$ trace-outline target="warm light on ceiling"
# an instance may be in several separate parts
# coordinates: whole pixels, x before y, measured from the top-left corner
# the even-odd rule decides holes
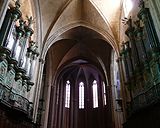
[[[132,0],[124,0],[123,3],[124,13],[125,17],[129,17],[128,16],[131,11],[133,7],[133,5]]]
[[[121,0],[89,0],[93,5],[93,6],[97,7],[96,8],[106,19],[111,21],[111,20],[115,19],[117,13],[120,8],[121,2]]]

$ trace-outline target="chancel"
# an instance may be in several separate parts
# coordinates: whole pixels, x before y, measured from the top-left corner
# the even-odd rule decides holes
[[[0,96],[0,128],[136,128],[160,128],[160,38],[160,0],[0,0]]]

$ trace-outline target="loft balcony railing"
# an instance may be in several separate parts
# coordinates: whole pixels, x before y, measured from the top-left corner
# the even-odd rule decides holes
[[[129,107],[128,108],[129,115],[130,115],[144,108],[148,107],[157,103],[160,102],[160,83],[159,83],[155,85],[154,85],[151,87],[142,92],[136,96],[135,96],[131,102]]]
[[[32,114],[33,110],[32,104],[29,101],[29,100],[22,96],[11,91],[12,90],[6,87],[7,86],[0,85],[0,102],[4,104],[13,109],[14,109],[18,110],[22,112],[28,116],[28,118],[32,118]]]

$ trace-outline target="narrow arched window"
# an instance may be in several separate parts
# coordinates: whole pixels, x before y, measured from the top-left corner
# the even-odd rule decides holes
[[[71,81],[67,80],[66,85],[66,90],[65,94],[66,92],[65,97],[65,107],[68,108],[70,107],[70,82]]]
[[[84,107],[84,84],[85,83],[81,82],[79,84],[79,109],[83,109]]]
[[[92,90],[93,92],[93,108],[97,108],[98,106],[98,95],[97,82],[95,79],[93,82]]]
[[[103,99],[104,97],[103,101],[105,106],[107,103],[107,101],[105,100],[107,100],[106,96],[106,92],[105,83],[103,81]]]

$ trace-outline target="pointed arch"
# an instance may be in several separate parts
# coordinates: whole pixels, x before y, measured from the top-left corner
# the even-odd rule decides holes
[[[47,41],[44,46],[42,50],[41,57],[43,59],[44,59],[48,50],[55,42],[59,40],[58,37],[69,30],[76,27],[80,26],[88,28],[93,30],[94,31],[95,31],[104,37],[105,41],[109,43],[116,52],[119,53],[118,49],[116,48],[118,47],[114,38],[107,32],[103,30],[99,29],[94,26],[92,26],[86,23],[80,22],[74,22],[76,23],[72,23],[67,25],[62,28],[61,28],[54,33]]]

